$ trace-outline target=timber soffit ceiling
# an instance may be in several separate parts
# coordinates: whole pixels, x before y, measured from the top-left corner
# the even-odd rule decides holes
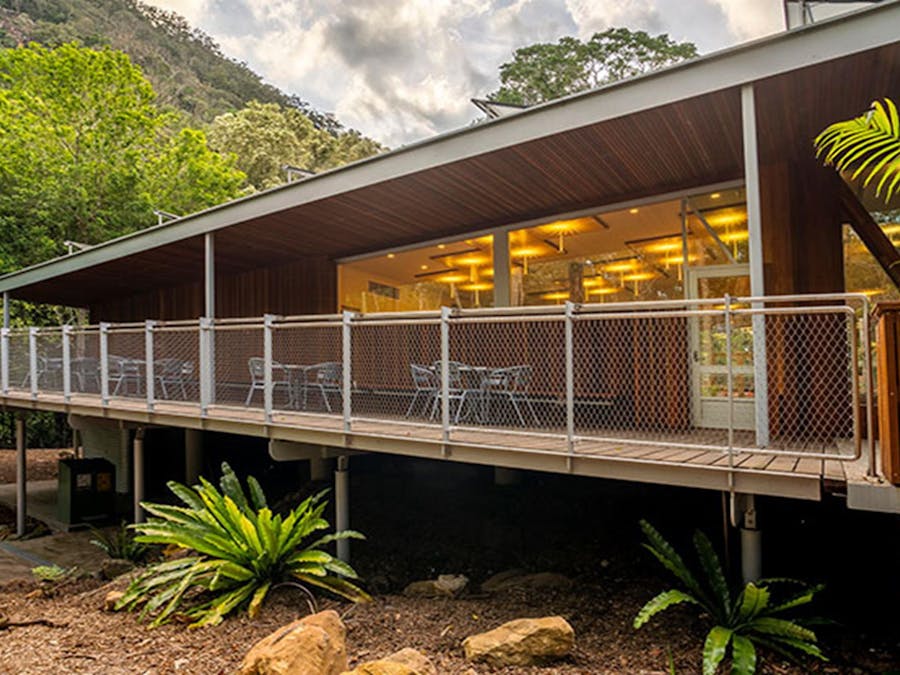
[[[158,287],[197,282],[202,278],[203,253],[202,234],[215,231],[217,273],[224,274],[290,261],[305,255],[340,257],[463,233],[740,177],[743,173],[741,142],[740,85],[755,82],[761,158],[794,141],[794,147],[808,143],[808,133],[823,122],[861,113],[872,94],[900,86],[900,45],[895,28],[900,22],[900,0],[895,1],[713,54],[684,64],[535,107],[517,114],[438,136],[298,182],[226,204],[1,277],[0,290],[25,299],[78,305]]]

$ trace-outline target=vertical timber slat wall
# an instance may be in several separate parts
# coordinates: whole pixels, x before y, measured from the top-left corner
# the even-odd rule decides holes
[[[900,485],[900,302],[878,304],[876,314],[878,319],[877,330],[878,417],[881,452],[882,470],[887,480],[896,485]]]

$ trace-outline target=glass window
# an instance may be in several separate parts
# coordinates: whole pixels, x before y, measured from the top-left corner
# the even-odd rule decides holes
[[[454,242],[438,244],[394,253],[388,253],[341,265],[339,271],[341,309],[366,312],[434,310],[446,305],[467,308],[493,305],[493,253],[491,235]]]

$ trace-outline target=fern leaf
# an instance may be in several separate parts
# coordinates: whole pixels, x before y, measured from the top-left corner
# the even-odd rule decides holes
[[[709,632],[705,641],[703,649],[703,675],[715,675],[721,662],[724,658],[733,634],[732,630],[723,626],[715,626]]]
[[[718,557],[708,537],[702,531],[697,530],[694,535],[694,543],[700,561],[717,601],[717,607],[722,608],[717,619],[725,623],[732,612],[732,600],[730,590]]]
[[[660,593],[645,604],[638,613],[633,622],[633,628],[639,629],[657,614],[672,606],[683,603],[698,604],[697,600],[690,595],[679,590],[674,589]]]
[[[755,648],[751,640],[739,634],[734,634],[732,638],[732,675],[753,675],[756,671],[757,656]]]

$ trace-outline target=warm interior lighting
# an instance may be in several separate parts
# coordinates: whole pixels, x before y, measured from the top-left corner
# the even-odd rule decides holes
[[[749,232],[745,231],[737,231],[735,232],[727,233],[719,235],[719,237],[722,241],[726,243],[730,243],[742,241],[745,241],[749,239]]]
[[[631,274],[625,275],[621,278],[625,281],[642,281],[649,280],[655,278],[655,274],[651,272],[637,272]]]
[[[647,252],[656,253],[665,253],[682,249],[682,243],[680,239],[676,241],[660,242],[646,245],[644,248]]]
[[[567,300],[569,297],[569,293],[565,291],[557,291],[546,293],[541,295],[541,298],[547,300],[555,300],[553,301]]]
[[[886,293],[887,291],[884,289],[866,289],[864,290],[855,291],[855,292],[863,294],[868,297],[871,297]]]
[[[710,196],[711,199],[719,199],[721,196],[721,194],[717,192],[718,193],[712,193]]]
[[[667,266],[672,265],[679,265],[684,263],[684,258],[681,254],[677,256],[671,256],[663,257],[661,260],[662,263]],[[691,263],[697,259],[696,256],[688,256],[688,262]]]
[[[599,295],[599,296],[615,294],[621,290],[620,288],[609,286],[600,286],[602,287],[592,288],[588,291],[588,295]]]
[[[522,258],[538,257],[543,252],[542,249],[536,246],[521,246],[510,250],[510,255],[515,258],[521,257]]]
[[[395,254],[393,253],[389,253],[388,255],[387,253],[387,258],[391,259],[395,258]]]
[[[442,250],[446,248],[446,244],[439,244],[438,243],[437,248]]]
[[[493,284],[489,282],[478,282],[476,283],[470,283],[459,287],[461,290],[470,291],[485,291],[493,289]]]
[[[900,234],[900,224],[889,224],[891,225],[882,226],[882,229],[885,234],[888,235]]]
[[[626,261],[613,263],[602,266],[606,271],[613,272],[629,272],[634,270],[636,266],[635,262],[633,261]]]
[[[469,281],[469,275],[460,273],[451,273],[435,277],[437,281],[445,283],[456,284],[465,282]]]
[[[487,256],[475,254],[468,254],[470,255],[465,255],[458,258],[453,258],[452,264],[457,265],[463,265],[472,266],[481,265],[490,262],[489,258]]]
[[[707,214],[705,214],[705,219],[710,226],[717,227],[722,227],[740,224],[747,222],[747,216],[746,211],[742,208],[723,208]]]
[[[600,277],[585,277],[583,280],[583,286],[586,288],[592,288],[601,286],[604,284],[604,280]]]
[[[630,210],[629,208],[629,213],[633,215],[639,213],[639,209],[637,208],[631,208]]]
[[[430,267],[426,264],[422,264],[420,267],[421,270],[426,270]]]

